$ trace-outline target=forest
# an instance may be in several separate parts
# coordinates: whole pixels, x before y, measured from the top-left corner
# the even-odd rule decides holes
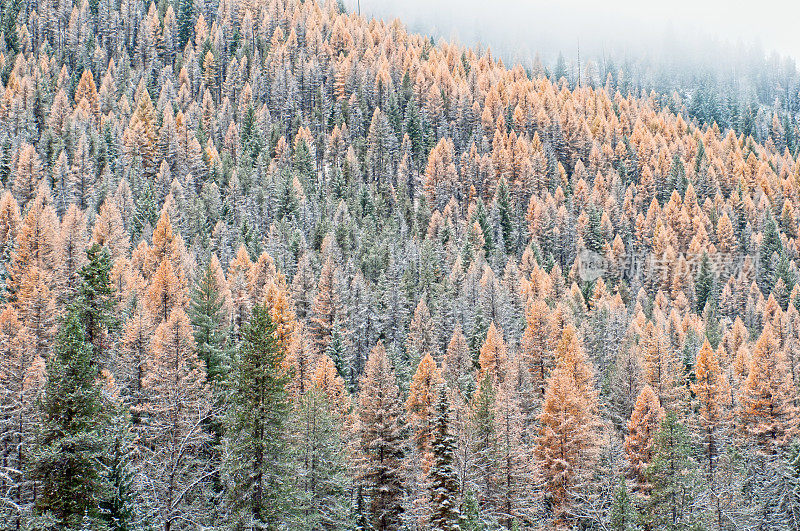
[[[2,0],[0,43],[0,527],[16,530],[354,530],[485,531],[505,529],[671,530],[800,529],[800,116],[796,91],[780,103],[748,101],[749,119],[721,123],[696,100],[621,84],[621,69],[589,84],[549,71],[509,66],[490,52],[410,33],[401,22],[363,18],[331,0]],[[797,91],[791,83],[766,90]]]

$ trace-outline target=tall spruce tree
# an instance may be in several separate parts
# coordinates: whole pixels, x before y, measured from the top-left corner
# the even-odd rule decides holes
[[[290,467],[287,425],[290,409],[286,387],[291,377],[283,371],[282,365],[286,353],[280,349],[276,335],[276,326],[267,307],[256,303],[242,333],[242,341],[232,359],[230,408],[226,423],[226,458],[223,471],[226,481],[229,526],[249,529],[276,529],[294,512],[293,475]]]
[[[101,365],[106,360],[107,330],[115,325],[113,314],[113,289],[110,278],[111,260],[108,250],[95,243],[87,252],[88,261],[80,271],[81,282],[75,299],[68,309],[56,338],[52,356],[47,361],[46,382],[39,406],[41,422],[31,463],[31,476],[42,485],[36,501],[34,526],[89,529],[108,527],[112,529],[127,529],[133,518],[130,487],[131,470],[127,458],[120,454],[129,425],[128,417],[123,415],[113,396],[103,395]]]
[[[209,382],[217,383],[225,374],[227,370],[227,364],[225,348],[226,336],[225,332],[224,303],[214,271],[210,263],[205,268],[191,295],[189,316],[194,332],[194,337],[198,357],[205,362]]]
[[[455,441],[450,432],[450,409],[446,384],[441,384],[435,410],[436,414],[434,425],[432,445],[433,462],[429,473],[431,513],[430,521],[431,529],[435,531],[456,531],[460,529],[459,522],[461,517],[459,507],[459,492],[458,477],[455,467]]]
[[[112,417],[107,431],[106,448],[104,459],[104,473],[107,480],[107,489],[105,497],[100,506],[102,519],[111,531],[132,531],[139,528],[137,524],[141,522],[138,507],[140,503],[138,497],[142,493],[137,493],[135,481],[135,471],[133,465],[133,436],[129,414],[121,404],[111,404]]]
[[[92,346],[94,350],[95,360],[101,367],[109,362],[107,351],[111,342],[108,337],[109,330],[114,330],[118,323],[115,314],[115,303],[113,286],[111,280],[111,272],[113,264],[109,250],[105,247],[95,243],[87,251],[87,261],[80,273],[82,281],[77,291],[77,307],[85,331],[86,339]]]
[[[87,340],[81,317],[83,310],[78,303],[69,310],[62,323],[54,344],[53,353],[47,362],[47,379],[39,406],[40,424],[31,459],[29,474],[39,485],[34,512],[33,526],[37,529],[99,529],[102,523],[100,505],[106,496],[107,482],[101,471],[106,443],[104,432],[109,422],[98,381],[98,369],[92,346]]]
[[[222,459],[223,449],[224,420],[222,416],[226,392],[225,380],[228,375],[229,364],[224,302],[221,285],[214,266],[219,267],[214,257],[208,263],[191,294],[189,313],[198,358],[203,361],[206,371],[206,379],[210,386],[214,403],[213,414],[204,420],[204,427],[209,436],[209,442],[204,448],[205,457],[212,462],[214,467],[211,480],[211,497],[216,501],[222,494],[224,489],[220,476],[219,465]]]
[[[624,475],[620,475],[620,483],[615,492],[612,505],[610,519],[610,528],[616,531],[632,531],[638,528],[638,516],[634,504],[627,487]]]
[[[336,424],[335,406],[325,392],[315,384],[301,397],[295,420],[293,457],[298,462],[298,471],[296,475],[299,500],[297,514],[291,525],[299,529],[346,529],[349,523],[348,507],[349,483],[347,472],[345,444],[342,438],[342,427]]]
[[[179,4],[178,25],[178,45],[181,50],[185,47],[191,36],[193,27],[194,15],[194,4],[193,0],[181,0]]]
[[[648,470],[649,481],[652,486],[649,499],[644,500],[644,518],[647,526],[654,529],[690,529],[693,519],[692,510],[694,479],[694,464],[691,458],[689,436],[686,427],[680,423],[675,412],[668,412],[662,422],[661,427],[656,437],[653,461]]]
[[[703,312],[707,302],[713,302],[714,290],[714,277],[709,258],[707,253],[703,253],[696,279],[695,284],[696,310],[699,315]]]

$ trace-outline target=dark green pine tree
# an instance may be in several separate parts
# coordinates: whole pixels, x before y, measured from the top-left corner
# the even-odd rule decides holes
[[[773,293],[780,304],[782,309],[786,310],[789,300],[787,290],[796,284],[797,280],[797,274],[792,266],[792,262],[785,252],[777,262],[777,266],[774,273],[775,283],[773,287]],[[779,285],[778,280],[783,279],[783,290],[778,290],[774,289]]]
[[[346,456],[345,443],[342,439],[341,427],[332,412],[332,404],[325,393],[313,386],[302,396],[297,412],[295,426],[295,459],[300,462],[296,476],[299,498],[296,519],[291,522],[290,527],[298,529],[349,529],[349,500],[350,494]]]
[[[102,365],[107,362],[106,358],[109,342],[107,336],[109,330],[114,330],[117,326],[118,322],[115,316],[113,289],[110,276],[112,267],[112,261],[110,253],[107,248],[95,243],[87,252],[88,263],[82,268],[80,273],[82,280],[77,292],[77,307],[85,332],[86,340],[94,349],[95,361]]]
[[[396,92],[392,91],[389,95],[388,102],[388,106],[386,110],[388,120],[395,136],[402,136],[402,116],[401,116]]]
[[[652,463],[646,471],[652,486],[651,494],[642,513],[647,527],[667,530],[692,529],[693,516],[691,510],[693,495],[693,473],[695,468],[691,459],[689,437],[686,427],[680,423],[675,412],[670,411],[666,415],[656,436],[654,444],[655,449]]]
[[[224,317],[223,300],[214,270],[209,262],[192,293],[189,314],[194,334],[198,357],[204,361],[209,381],[217,383],[224,377],[228,369],[228,362],[226,354],[226,339]]]
[[[8,186],[12,171],[12,147],[10,139],[6,137],[2,145],[2,151],[0,151],[0,182],[4,186]]]
[[[349,387],[353,390],[357,379],[357,375],[352,364],[347,358],[347,351],[340,323],[336,319],[331,329],[330,341],[325,352],[333,361],[338,373],[347,383]]]
[[[488,256],[494,248],[493,232],[490,224],[488,220],[488,213],[482,199],[478,197],[475,214],[473,216],[471,223],[478,222],[484,237],[484,249]]]
[[[132,465],[132,438],[130,421],[126,407],[107,400],[104,405],[109,412],[107,429],[104,433],[107,446],[104,456],[104,467],[108,490],[100,508],[102,517],[110,529],[121,531],[132,529],[135,518],[135,495]],[[82,281],[77,292],[76,305],[79,310],[86,336],[86,340],[94,349],[94,360],[101,366],[107,362],[107,351],[113,340],[108,337],[109,332],[117,329],[118,322],[114,313],[114,292],[110,276],[113,263],[107,248],[96,243],[87,252],[88,261],[81,270],[80,274]]]
[[[596,253],[602,253],[603,251],[604,238],[602,233],[601,220],[601,211],[596,208],[591,208],[588,217],[588,225],[586,230],[585,241],[586,248]]]
[[[0,247],[0,304],[4,304],[15,295],[11,291],[9,284],[9,279],[10,275],[9,268],[12,262],[12,257],[15,246],[15,241],[9,237]]]
[[[259,153],[263,147],[263,140],[261,135],[257,134],[256,113],[252,105],[249,105],[246,110],[242,118],[241,133],[241,142],[243,154],[251,157],[251,163],[254,163],[258,157]]]
[[[505,178],[501,178],[498,184],[495,192],[494,201],[496,205],[499,219],[500,231],[506,251],[510,253],[514,251],[514,225],[512,217],[512,209],[507,182]]]
[[[313,175],[315,168],[314,161],[310,149],[305,140],[301,140],[297,145],[294,153],[293,162],[293,167],[299,174],[301,183],[309,181]]]
[[[105,464],[108,491],[104,500],[100,506],[102,519],[111,531],[132,531],[136,528],[136,513],[137,500],[132,463],[134,454],[133,437],[129,415],[125,407],[116,406],[108,430],[108,443]]]
[[[637,523],[639,518],[626,484],[625,477],[623,474],[620,478],[620,484],[614,494],[610,519],[610,529],[617,531],[632,531],[639,528]]]
[[[467,270],[475,258],[475,251],[474,246],[471,238],[466,238],[463,246],[461,252],[461,257],[464,270]]]
[[[472,491],[470,489],[465,495],[463,506],[462,515],[460,522],[460,527],[461,531],[483,531],[487,528],[481,521],[479,505]]]
[[[38,407],[40,416],[38,433],[33,448],[29,475],[38,485],[33,524],[35,529],[100,529],[103,523],[100,506],[105,499],[108,487],[107,481],[101,472],[107,442],[103,435],[109,423],[98,382],[98,369],[91,344],[87,341],[82,322],[82,307],[75,303],[69,310],[62,323],[53,348],[53,353],[47,362],[46,383]]]
[[[231,375],[231,397],[228,416],[225,423],[227,454],[223,472],[226,478],[229,524],[235,528],[256,529],[276,529],[294,512],[293,491],[294,476],[290,466],[287,426],[290,408],[286,387],[290,378],[281,367],[286,354],[280,348],[275,335],[276,327],[265,305],[258,304],[253,307],[251,318],[244,328],[242,342],[233,356]]]
[[[775,282],[775,264],[773,261],[773,254],[782,255],[782,246],[776,224],[774,219],[771,215],[767,214],[763,232],[763,238],[758,253],[758,264],[759,268],[757,274],[758,284],[762,291],[766,293],[771,291]]]
[[[704,252],[699,267],[695,282],[696,310],[697,314],[702,314],[705,308],[706,302],[712,301],[713,297],[714,280],[714,276],[707,253]]]
[[[484,342],[489,328],[489,324],[485,318],[482,306],[479,306],[476,310],[472,329],[468,339],[468,343],[474,367],[478,369],[479,365],[478,361],[480,349]]]
[[[105,146],[105,151],[108,164],[108,169],[112,172],[116,171],[118,162],[118,154],[119,148],[116,142],[115,142],[111,126],[107,124],[103,127],[102,140]]]
[[[131,238],[133,242],[142,234],[146,227],[151,227],[155,224],[158,214],[156,194],[149,180],[143,176],[142,164],[138,157],[135,157],[131,167],[130,174],[132,178],[135,196],[135,200],[133,218],[131,226]]]
[[[435,531],[455,531],[459,530],[460,513],[458,499],[459,486],[457,473],[454,467],[455,451],[455,442],[450,432],[449,426],[450,408],[445,384],[440,389],[439,397],[436,407],[437,414],[434,431],[434,437],[432,445],[433,463],[429,473],[431,504],[432,512],[430,520],[431,529]]]
[[[293,181],[289,173],[287,171],[281,181],[277,197],[277,216],[279,220],[287,217],[296,216],[300,208],[300,203],[293,185]]]
[[[670,178],[671,188],[677,191],[682,196],[684,195],[688,186],[688,180],[686,176],[686,172],[685,165],[678,154],[673,159],[673,164],[670,170]],[[668,202],[671,192],[668,188],[664,199],[664,203]]]
[[[179,48],[182,50],[186,45],[192,34],[194,22],[194,4],[193,0],[180,0],[178,19],[178,36]]]
[[[411,142],[413,158],[416,164],[416,170],[419,171],[419,166],[425,154],[423,130],[421,118],[419,113],[418,104],[415,96],[412,96],[406,107],[405,114],[405,127]],[[413,193],[413,190],[409,190],[409,193]]]
[[[1,5],[0,14],[0,32],[5,38],[5,45],[9,52],[17,52],[19,49],[19,42],[16,27],[18,17],[23,4],[22,0],[4,0]]]
[[[704,143],[701,140],[698,144],[697,152],[695,158],[695,166],[694,164],[695,175],[697,175],[702,171],[704,162],[705,162],[706,154]],[[698,91],[700,96],[706,96],[699,98],[693,98],[693,100],[698,100],[702,102],[702,100],[707,98],[707,92],[702,88]]]
[[[215,403],[214,412],[223,411],[226,391],[225,381],[228,374],[230,362],[227,349],[224,302],[211,260],[209,261],[191,294],[189,314],[198,357],[204,361],[207,379],[212,389],[212,393]],[[224,419],[221,414],[214,414],[203,420],[205,429],[210,435],[209,442],[204,449],[204,457],[215,463],[221,463],[223,452]],[[211,480],[212,497],[217,498],[222,496],[224,489],[218,468],[215,467]]]
[[[369,520],[368,508],[364,498],[364,490],[363,486],[358,486],[356,489],[356,497],[351,518],[354,523],[354,527],[355,531],[367,531],[371,528]]]

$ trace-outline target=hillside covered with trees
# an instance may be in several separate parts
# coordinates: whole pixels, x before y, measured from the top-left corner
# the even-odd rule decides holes
[[[314,0],[4,1],[0,46],[0,522],[10,530],[289,529],[293,530],[694,529],[796,529],[800,520],[800,292],[798,262],[800,167],[796,119],[778,111],[759,137],[683,118],[656,101],[600,85],[569,85],[475,51],[406,32],[401,23],[365,19]]]

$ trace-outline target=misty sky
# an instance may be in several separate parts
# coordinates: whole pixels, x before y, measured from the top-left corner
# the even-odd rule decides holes
[[[722,47],[732,53],[740,46],[760,45],[767,53],[774,51],[800,61],[800,0],[663,0],[656,2],[644,0],[390,0],[361,0],[362,14],[379,16],[386,19],[399,18],[414,32],[424,32],[435,37],[454,38],[462,43],[487,45],[509,59],[527,64],[537,51],[546,61],[561,51],[573,58],[579,39],[582,52],[595,57],[612,52],[615,56],[669,53],[703,54],[698,51]],[[355,12],[357,0],[344,0],[347,7]]]

